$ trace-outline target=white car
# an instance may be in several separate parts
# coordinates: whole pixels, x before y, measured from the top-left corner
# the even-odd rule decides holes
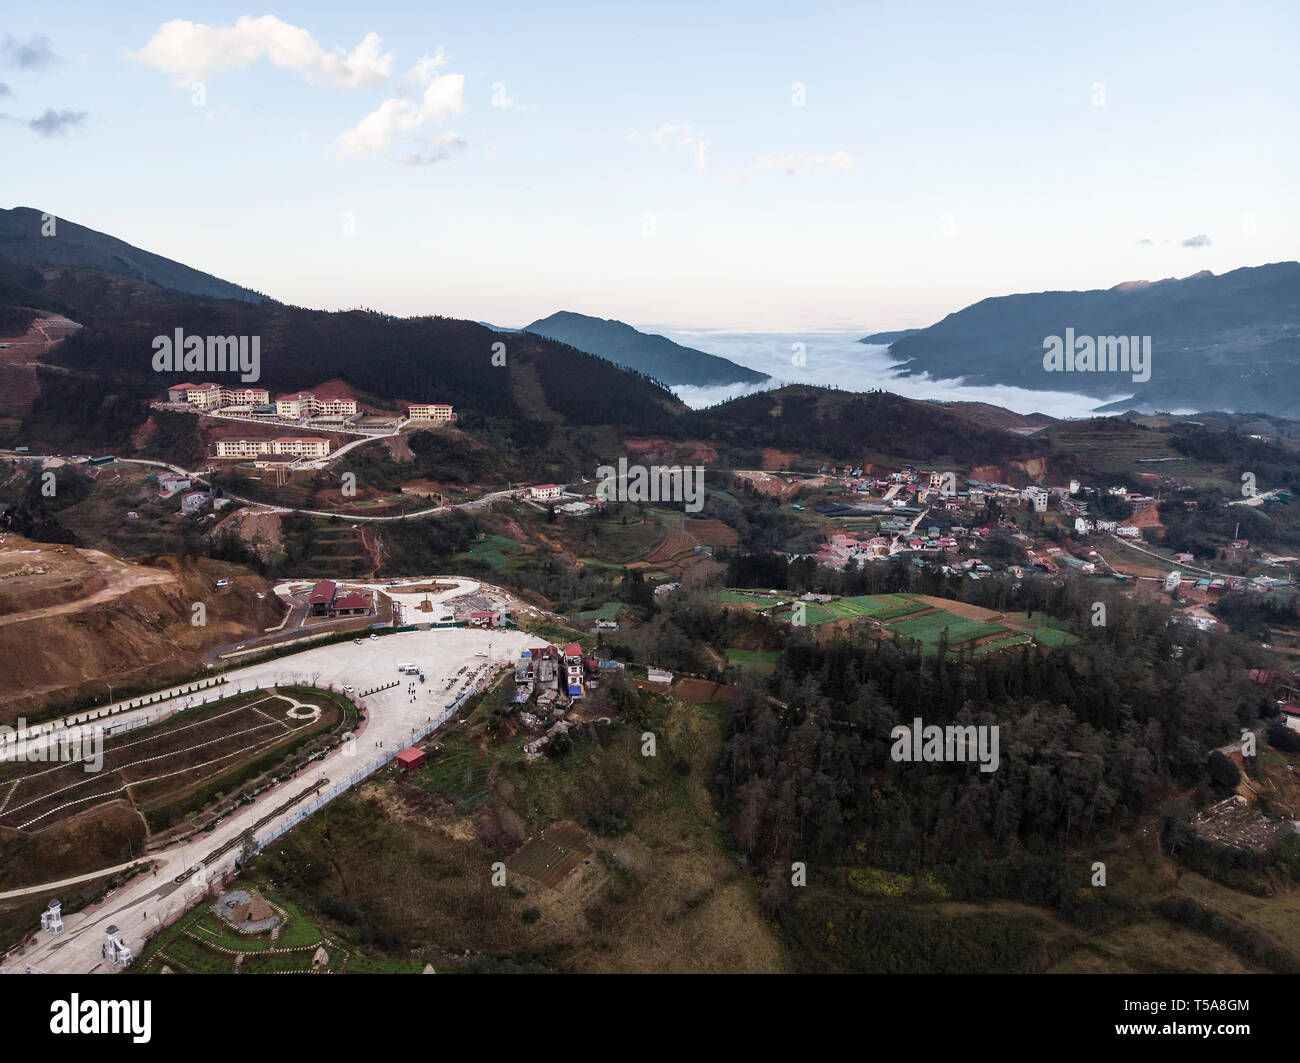
[[[378,635],[373,633],[369,636],[370,640],[376,640],[378,639]]]
[[[357,645],[362,645],[363,641],[361,638],[357,638],[355,639],[354,640],[354,644]]]
[[[346,692],[351,693],[355,690],[351,685],[346,685],[342,688]]]

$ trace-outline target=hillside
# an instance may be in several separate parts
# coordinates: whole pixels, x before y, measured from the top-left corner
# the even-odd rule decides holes
[[[268,301],[266,296],[134,246],[124,241],[59,217],[55,219],[54,236],[43,235],[43,212],[29,207],[16,207],[9,210],[0,210],[0,253],[18,265],[61,270],[91,270],[110,275],[145,282],[156,287],[206,298],[261,302]]]
[[[766,375],[714,355],[680,345],[660,335],[644,333],[619,321],[592,317],[567,311],[562,311],[527,325],[523,331],[557,340],[625,367],[645,374],[670,386],[684,385],[703,386],[761,382],[768,379]]]
[[[462,427],[501,433],[542,461],[551,447],[567,454],[572,445],[555,434],[591,425],[643,430],[685,411],[685,407],[659,384],[593,356],[540,337],[524,336],[506,340],[506,364],[493,364],[493,346],[501,336],[471,322],[437,317],[401,319],[360,311],[331,313],[264,303],[188,301],[136,308],[120,319],[93,321],[43,357],[51,369],[37,370],[40,389],[20,430],[26,442],[61,450],[79,445],[135,453],[130,443],[149,415],[148,402],[161,397],[166,387],[196,374],[154,373],[151,363],[153,337],[180,329],[191,336],[242,335],[260,337],[261,361],[257,383],[275,394],[340,380],[369,407],[395,410],[399,402],[445,402],[455,405]],[[198,374],[236,380],[235,374]]]
[[[934,403],[912,400],[886,392],[852,393],[801,385],[794,385],[735,399],[702,413],[689,414],[683,421],[701,436],[737,447],[771,447],[798,453],[820,453],[855,462],[887,455],[901,459],[967,465],[998,465],[1044,454],[1046,446],[995,427],[985,426]]]
[[[266,594],[266,583],[253,575],[235,575],[234,584],[219,594],[213,589],[217,575],[235,574],[212,562],[161,558],[150,564],[128,564],[107,553],[33,541],[8,533],[0,544],[0,659],[4,659],[9,682],[0,696],[0,723],[54,702],[106,692],[106,682],[119,689],[195,672],[209,650],[280,622],[283,611],[276,598]],[[193,625],[193,604],[205,603],[206,624]]]
[[[1103,409],[1225,409],[1300,416],[1300,392],[1295,385],[1300,364],[1300,262],[1283,262],[1235,270],[1220,276],[1205,272],[1179,280],[1125,283],[1106,290],[1022,294],[986,299],[948,316],[931,327],[898,338],[890,345],[901,375],[926,373],[935,378],[964,378],[969,385],[1009,385],[1038,390],[1072,391],[1108,400],[1123,396]],[[1078,336],[1150,336],[1152,353],[1150,380],[1136,383],[1129,372],[1047,372],[1043,364],[1045,337],[1064,336],[1068,327]]]

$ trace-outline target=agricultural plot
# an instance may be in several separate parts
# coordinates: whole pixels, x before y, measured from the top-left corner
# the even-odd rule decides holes
[[[570,821],[563,821],[551,825],[519,849],[508,861],[510,871],[527,876],[547,887],[554,889],[579,867],[590,854],[591,850],[582,831]]]
[[[1079,641],[1078,637],[1069,632],[1060,629],[1049,627],[1039,627],[1032,630],[1032,638],[1036,641],[1050,647],[1056,648],[1074,645]]]
[[[492,763],[491,757],[475,749],[454,747],[440,749],[431,754],[424,765],[411,774],[410,779],[428,792],[451,802],[460,814],[469,814],[482,804],[488,793],[488,776]]]
[[[825,603],[805,603],[805,619],[808,626],[843,620],[851,620],[865,617],[885,622],[930,608],[925,603],[906,595],[886,594],[843,598]]]
[[[733,649],[728,649],[726,654],[728,664],[736,665],[764,676],[769,675],[775,670],[775,666],[780,657],[780,651],[764,651]]]
[[[931,613],[895,622],[888,625],[896,636],[919,640],[927,653],[934,653],[945,630],[950,649],[976,640],[1004,633],[1007,629],[1000,626],[960,617],[940,610]]]
[[[509,567],[511,556],[519,551],[521,544],[516,540],[497,535],[488,535],[483,541],[475,543],[466,553],[471,560],[487,563],[495,571],[501,571]]]
[[[724,604],[751,605],[757,608],[766,608],[777,603],[781,599],[764,591],[725,588],[719,594],[719,601]]]

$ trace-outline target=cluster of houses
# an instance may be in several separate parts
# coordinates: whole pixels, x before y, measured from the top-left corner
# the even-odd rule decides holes
[[[601,676],[621,671],[623,665],[611,660],[599,660],[585,654],[579,643],[570,643],[561,647],[549,643],[523,650],[516,664],[515,676],[516,690],[514,702],[520,706],[535,696],[539,705],[571,703],[585,697],[588,689],[598,683]]]
[[[176,404],[185,404],[205,412],[219,410],[226,414],[253,417],[299,420],[318,417],[343,418],[358,415],[357,401],[349,398],[323,399],[308,391],[280,395],[272,402],[266,389],[244,387],[231,388],[209,382],[200,384],[183,383],[168,388],[168,402]]]
[[[204,412],[219,411],[228,416],[243,416],[251,419],[308,420],[335,420],[341,422],[361,415],[356,400],[351,398],[324,398],[309,390],[279,395],[273,401],[266,389],[249,387],[228,387],[207,381],[201,384],[181,383],[168,388],[167,399],[169,403],[188,406]],[[405,413],[411,421],[450,422],[457,420],[451,404],[411,404]]]
[[[604,502],[594,495],[584,498],[567,491],[563,484],[545,483],[522,488],[516,493],[520,499],[537,504],[546,505],[558,502],[563,502],[553,508],[558,512],[577,516],[586,514],[602,506]]]

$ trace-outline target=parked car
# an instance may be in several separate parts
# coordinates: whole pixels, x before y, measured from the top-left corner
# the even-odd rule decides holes
[[[376,640],[378,639],[378,635],[373,633],[369,636],[370,640]]]
[[[344,692],[351,693],[355,690],[351,685],[345,685],[343,688]]]
[[[362,645],[363,641],[361,638],[357,638],[355,639],[354,640],[354,644],[357,645]]]

